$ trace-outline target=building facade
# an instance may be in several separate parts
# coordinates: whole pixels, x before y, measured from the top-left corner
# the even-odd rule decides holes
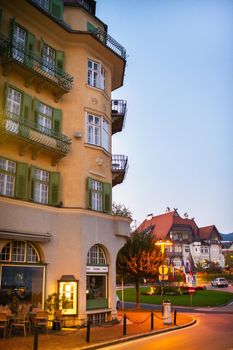
[[[67,324],[82,324],[88,317],[93,320],[103,321],[116,316],[115,287],[115,265],[117,253],[130,233],[130,219],[111,215],[112,197],[112,187],[123,182],[129,161],[125,155],[112,155],[112,136],[123,128],[126,111],[126,100],[111,100],[111,93],[123,85],[126,61],[126,50],[109,35],[107,25],[96,17],[96,2],[92,0],[14,0],[0,0],[0,217],[0,271],[1,283],[0,304],[10,304],[15,296],[20,303],[26,303],[32,307],[43,308],[48,295],[56,291],[70,300],[69,309],[63,310]]]
[[[213,225],[205,227],[198,227],[194,219],[195,218],[189,219],[186,213],[184,218],[179,215],[177,210],[172,211],[168,208],[167,212],[144,220],[138,228],[139,231],[145,231],[155,235],[156,239],[168,240],[172,242],[173,244],[167,248],[166,252],[168,263],[171,263],[175,268],[184,272],[186,276],[186,282],[189,284],[196,284],[195,271],[198,264],[202,265],[204,267],[208,267],[209,263],[212,262],[218,263],[222,267],[226,266],[221,244],[221,236],[217,228]]]

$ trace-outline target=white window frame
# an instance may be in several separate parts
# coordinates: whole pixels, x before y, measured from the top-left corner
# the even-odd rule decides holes
[[[15,186],[16,165],[16,164],[17,163],[6,159],[0,158],[0,195],[4,195],[6,196],[13,197],[14,196]]]
[[[55,73],[54,69],[56,65],[56,50],[44,43],[43,46],[42,50],[42,54],[43,70],[47,72],[51,75],[54,75]]]
[[[52,127],[52,121],[53,109],[50,107],[40,102],[39,102],[38,121],[38,126],[41,131],[49,133],[51,131]]]
[[[35,169],[34,176],[34,201],[38,203],[47,204],[48,204],[49,186],[49,172],[39,169]]]
[[[92,196],[91,200],[92,204],[92,209],[97,211],[101,211],[103,210],[102,206],[103,200],[103,183],[99,181],[95,180],[92,180]]]
[[[26,32],[24,29],[17,25],[15,25],[14,28],[13,37],[13,41],[16,46],[16,48],[13,48],[13,57],[17,60],[21,62],[25,61],[24,60],[24,52],[26,41]]]
[[[87,113],[86,122],[86,143],[94,145],[103,147],[106,151],[110,152],[110,125],[108,121],[104,118],[90,113]]]
[[[106,91],[106,71],[102,64],[99,62],[93,61],[95,60],[88,59],[88,77],[87,81],[89,86],[95,87],[100,89]]]

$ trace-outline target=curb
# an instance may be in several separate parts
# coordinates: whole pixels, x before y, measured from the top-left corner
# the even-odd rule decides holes
[[[158,334],[166,333],[185,328],[189,327],[193,325],[198,321],[194,319],[193,320],[186,324],[179,326],[175,326],[172,328],[166,328],[162,330],[152,331],[148,333],[143,333],[126,337],[113,340],[110,341],[97,344],[74,349],[75,350],[93,350],[105,347],[122,343],[129,341],[138,339],[151,336]]]

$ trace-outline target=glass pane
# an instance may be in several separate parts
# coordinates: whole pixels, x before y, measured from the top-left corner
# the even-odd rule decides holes
[[[16,304],[28,304],[28,306],[37,307],[41,308],[42,304],[43,284],[44,268],[42,267],[3,266],[2,266],[1,282],[0,299],[2,305],[8,305],[12,303],[13,298]]]

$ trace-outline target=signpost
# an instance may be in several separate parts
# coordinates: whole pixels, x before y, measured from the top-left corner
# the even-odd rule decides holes
[[[189,288],[188,290],[190,297],[190,304],[192,307],[192,296],[195,292],[195,288]]]

